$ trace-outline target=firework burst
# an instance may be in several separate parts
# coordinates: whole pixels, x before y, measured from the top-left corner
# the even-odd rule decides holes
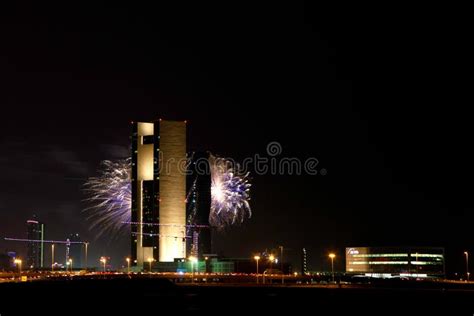
[[[131,159],[125,159],[113,162],[105,159],[101,164],[101,168],[97,177],[91,177],[84,185],[84,191],[87,196],[86,201],[92,205],[84,210],[89,213],[88,217],[92,222],[91,228],[97,227],[100,228],[98,236],[108,231],[112,233],[117,233],[123,228],[124,222],[130,222],[131,218]]]
[[[91,228],[99,228],[98,237],[106,232],[117,233],[123,229],[125,224],[131,222],[131,159],[115,161],[103,160],[98,176],[89,178],[84,185],[84,191],[87,196],[86,201],[91,205],[84,210],[88,213],[88,218],[92,223]],[[248,173],[244,174],[239,172],[239,166],[233,164],[228,160],[210,155],[209,160],[211,179],[211,207],[209,215],[209,221],[210,225],[219,229],[241,223],[251,216],[250,199],[249,193],[251,185],[248,178]],[[194,208],[189,216],[187,224],[192,226],[196,212]]]
[[[242,223],[244,219],[251,216],[250,199],[250,189],[251,185],[248,179],[249,173],[244,174],[239,172],[239,166],[233,164],[228,160],[210,155],[209,161],[211,174],[211,207],[209,219],[211,226],[222,228],[233,225],[237,223]]]

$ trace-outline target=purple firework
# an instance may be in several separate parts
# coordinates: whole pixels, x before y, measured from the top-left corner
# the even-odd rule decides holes
[[[90,177],[84,185],[84,191],[87,195],[87,201],[92,205],[85,210],[89,213],[88,219],[92,221],[91,228],[100,227],[99,236],[107,231],[114,233],[118,232],[123,228],[124,222],[130,222],[131,218],[131,159],[125,159],[114,162],[106,160],[101,163],[101,168],[97,177]]]
[[[250,189],[251,185],[248,179],[249,173],[243,174],[239,172],[239,166],[233,164],[228,160],[211,155],[209,159],[211,174],[211,207],[209,219],[211,226],[222,228],[238,223],[242,223],[245,218],[251,216],[250,199]]]
[[[100,228],[98,236],[108,231],[116,233],[123,229],[125,223],[131,223],[131,159],[125,159],[117,161],[104,160],[101,164],[101,168],[97,177],[91,177],[84,185],[84,191],[87,195],[86,201],[91,205],[85,210],[89,213],[88,219],[92,221],[91,229],[96,227]],[[249,173],[243,174],[238,171],[238,165],[234,166],[230,161],[210,155],[209,160],[211,175],[211,206],[209,218],[210,225],[221,229],[244,221],[244,219],[251,216],[250,199],[250,184],[248,178]]]

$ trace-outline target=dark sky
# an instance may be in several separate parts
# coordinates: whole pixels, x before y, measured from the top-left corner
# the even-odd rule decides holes
[[[384,10],[375,18],[369,14],[355,16],[350,9],[320,7],[304,3],[261,5],[232,4],[159,6],[121,5],[45,4],[36,1],[19,5],[3,4],[0,13],[0,103],[2,123],[0,127],[0,236],[25,237],[25,221],[35,212],[47,226],[47,238],[62,239],[74,231],[91,241],[91,262],[106,254],[118,265],[129,252],[127,237],[94,239],[97,231],[89,231],[83,208],[81,186],[87,177],[95,175],[101,160],[125,157],[128,153],[130,120],[189,119],[189,150],[202,149],[240,160],[258,153],[265,154],[267,143],[277,141],[284,147],[281,157],[316,158],[327,171],[325,176],[254,175],[252,193],[253,217],[243,225],[219,236],[216,249],[228,256],[246,257],[255,252],[283,244],[293,264],[299,264],[300,248],[308,247],[310,269],[328,269],[327,252],[333,249],[342,257],[344,247],[364,245],[396,245],[445,246],[448,252],[448,269],[455,271],[463,268],[462,250],[473,249],[472,148],[473,128],[465,100],[459,96],[467,86],[457,74],[466,44],[457,40],[444,25],[423,10],[389,14]],[[0,250],[23,248],[0,240]]]

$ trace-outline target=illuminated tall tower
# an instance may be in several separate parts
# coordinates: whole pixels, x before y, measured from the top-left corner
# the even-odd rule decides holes
[[[185,170],[186,158],[186,122],[161,120],[153,123],[135,122],[132,127],[132,222],[137,223],[131,225],[132,241],[131,250],[132,262],[140,267],[151,258],[161,262],[172,262],[175,258],[186,258],[186,207],[185,203],[186,195],[186,174]]]
[[[27,237],[29,241],[27,248],[27,267],[31,269],[38,269],[43,267],[44,261],[44,224],[39,222],[35,215],[32,219],[27,221]]]
[[[189,238],[187,240],[187,254],[201,258],[208,254],[212,254],[212,249],[211,230],[209,222],[209,217],[211,205],[211,180],[209,160],[209,152],[196,152],[190,156],[187,175],[187,225],[187,234]]]
[[[308,274],[307,263],[307,253],[306,248],[302,248],[302,252],[301,267],[301,273],[302,275],[306,275]]]
[[[82,252],[83,244],[80,242],[82,241],[80,235],[77,233],[73,234],[70,234],[68,238],[65,240],[67,241],[66,246],[66,263],[70,258],[72,261],[73,267],[77,268],[81,268],[82,266]]]

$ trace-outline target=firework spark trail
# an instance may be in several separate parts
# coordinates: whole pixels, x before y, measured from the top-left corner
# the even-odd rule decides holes
[[[243,174],[239,172],[239,166],[233,164],[228,160],[210,155],[209,159],[211,175],[211,208],[209,222],[213,226],[221,229],[238,223],[242,223],[246,217],[251,217],[251,210],[249,202],[250,198],[250,189],[251,185],[248,179],[249,173]]]
[[[125,159],[114,162],[106,160],[102,162],[99,176],[89,178],[84,185],[84,191],[88,196],[86,200],[92,205],[85,210],[89,213],[88,218],[92,223],[91,228],[97,227],[100,228],[98,235],[99,236],[108,231],[114,233],[118,233],[123,227],[123,222],[130,222],[131,218],[131,159]]]

